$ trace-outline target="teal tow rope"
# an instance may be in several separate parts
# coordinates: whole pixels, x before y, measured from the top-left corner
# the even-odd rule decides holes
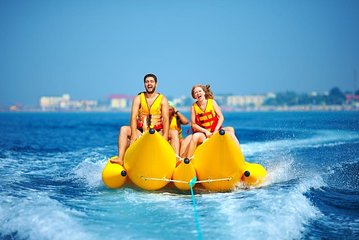
[[[202,240],[202,235],[201,233],[199,221],[198,214],[196,207],[196,203],[194,194],[193,187],[196,183],[197,179],[195,176],[194,178],[192,178],[188,184],[189,184],[191,192],[193,207],[194,211],[194,215],[196,224],[196,226],[198,237],[199,240]]]

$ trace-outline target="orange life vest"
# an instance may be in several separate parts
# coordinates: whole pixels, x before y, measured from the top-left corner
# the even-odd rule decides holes
[[[137,117],[137,128],[141,131],[145,131],[149,129],[149,128],[153,128],[158,131],[162,129],[163,129],[162,119],[161,104],[163,96],[162,94],[159,94],[154,101],[151,106],[149,106],[145,97],[145,93],[143,92],[139,94],[140,96],[140,104],[139,113]]]
[[[216,113],[215,112],[213,105],[213,99],[209,99],[208,98],[206,107],[204,111],[198,106],[197,102],[193,104],[194,109],[195,113],[195,123],[201,127],[206,129],[211,132],[215,132],[214,131],[218,123],[218,117]]]

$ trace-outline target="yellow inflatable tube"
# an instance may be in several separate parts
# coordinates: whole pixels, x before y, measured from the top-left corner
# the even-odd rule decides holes
[[[259,186],[265,180],[267,173],[266,169],[261,165],[256,163],[251,163],[245,162],[245,165],[243,173],[242,179],[241,179],[244,184],[248,186]]]
[[[214,191],[227,191],[233,189],[240,180],[243,174],[244,164],[244,157],[240,148],[224,130],[220,130],[220,132],[216,133],[203,143],[195,150],[193,162],[196,170],[198,179],[206,189]]]
[[[178,189],[183,190],[189,190],[190,188],[189,182],[195,177],[196,177],[196,171],[193,164],[192,163],[188,158],[186,158],[175,168],[172,179],[174,184]]]
[[[132,144],[130,146],[125,153],[124,162],[124,167],[126,170],[131,181],[139,187],[146,190],[157,190],[162,188],[169,182],[163,179],[171,179],[174,170],[176,165],[176,155],[170,144],[156,131],[152,129],[146,132]]]
[[[111,158],[110,158],[107,163],[102,172],[102,179],[105,185],[110,188],[119,188],[123,186],[126,181],[127,177],[127,174],[123,167],[119,164],[111,163],[111,159],[117,157],[115,156]]]

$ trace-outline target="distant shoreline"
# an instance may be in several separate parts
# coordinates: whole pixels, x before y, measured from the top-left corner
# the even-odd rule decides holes
[[[338,112],[343,111],[347,112],[354,111],[359,111],[359,107],[355,106],[345,105],[325,105],[321,106],[309,105],[296,105],[294,106],[264,106],[258,107],[238,108],[225,106],[221,106],[222,112],[276,112]],[[15,112],[22,113],[20,112],[27,113],[25,112],[32,113],[130,113],[131,109],[129,108],[118,109],[114,110],[110,109],[94,109],[88,110],[76,109],[60,110],[54,109],[48,110],[44,110],[36,108],[32,109],[31,108],[27,109],[15,109],[11,110],[7,109],[0,109],[0,113],[17,113]],[[190,112],[190,106],[184,106],[180,107],[177,107],[177,110],[184,112]]]

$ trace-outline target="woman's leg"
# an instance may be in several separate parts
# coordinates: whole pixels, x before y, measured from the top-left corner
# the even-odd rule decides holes
[[[177,156],[179,153],[179,147],[180,149],[179,142],[178,131],[173,129],[170,129],[169,132],[169,141]]]
[[[236,136],[235,135],[235,131],[233,127],[225,127],[223,128],[226,132],[227,133],[228,133],[237,145],[240,147],[240,144]]]
[[[196,148],[198,144],[202,143],[206,138],[205,134],[198,132],[199,133],[194,133],[191,140],[189,145],[187,154],[185,155],[189,158],[191,158],[193,155]]]
[[[187,156],[188,148],[192,138],[192,134],[190,135],[189,135],[184,139],[183,140],[180,146],[180,155],[182,158],[186,156]]]

